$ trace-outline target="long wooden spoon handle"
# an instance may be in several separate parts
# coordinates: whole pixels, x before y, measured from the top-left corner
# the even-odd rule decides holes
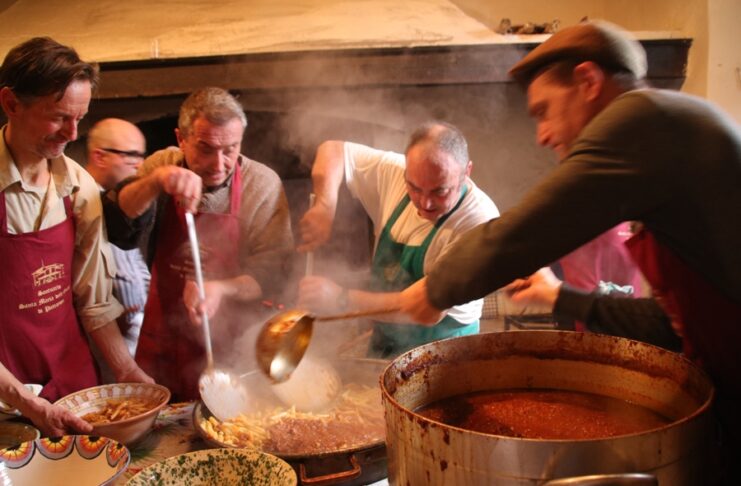
[[[340,320],[358,317],[375,315],[379,315],[391,313],[399,311],[401,309],[397,306],[393,307],[367,310],[356,311],[347,313],[329,316],[318,316],[315,320],[327,321]]]

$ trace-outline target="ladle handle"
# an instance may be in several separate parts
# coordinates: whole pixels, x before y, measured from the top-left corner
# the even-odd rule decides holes
[[[306,254],[306,262],[305,275],[309,276],[313,275],[314,271],[314,255],[313,251],[308,251]],[[313,207],[316,196],[312,191],[309,196],[309,204],[308,206],[310,210]]]
[[[317,321],[329,321],[347,319],[357,317],[386,314],[396,312],[400,310],[400,307],[396,306],[394,307],[366,310],[355,311],[342,314],[335,315],[329,316],[318,316],[314,319]]]
[[[186,211],[185,217],[192,254],[195,276],[199,299],[201,303],[205,300],[205,294],[199,249],[194,218],[192,213]],[[207,368],[213,368],[213,355],[211,341],[209,320],[206,312],[202,310],[201,314],[205,348],[207,361]]]

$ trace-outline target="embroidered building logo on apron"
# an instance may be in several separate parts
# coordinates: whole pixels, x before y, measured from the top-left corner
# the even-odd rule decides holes
[[[64,281],[67,275],[65,265],[61,263],[44,264],[42,260],[42,265],[31,273],[34,290],[34,300],[18,303],[18,310],[26,310],[35,309],[37,314],[43,314],[52,311],[65,303],[65,297],[70,291],[70,285]]]
[[[46,284],[52,283],[56,280],[64,278],[65,274],[64,264],[59,263],[54,263],[56,264],[44,265],[32,273],[34,285],[36,287]]]

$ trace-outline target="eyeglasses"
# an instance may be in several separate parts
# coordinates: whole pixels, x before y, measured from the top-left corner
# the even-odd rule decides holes
[[[134,150],[122,150],[111,148],[101,148],[103,151],[121,156],[123,157],[138,158],[142,159],[146,157],[147,154],[145,152],[141,152]]]

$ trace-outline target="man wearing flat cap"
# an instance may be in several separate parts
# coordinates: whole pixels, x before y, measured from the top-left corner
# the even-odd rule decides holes
[[[713,378],[727,457],[737,454],[741,438],[741,358],[741,184],[741,131],[737,123],[705,100],[677,92],[646,88],[644,80],[648,65],[643,47],[624,30],[606,22],[587,22],[558,31],[509,70],[514,79],[527,89],[528,110],[536,122],[536,142],[556,151],[562,163],[515,206],[496,220],[478,226],[449,251],[432,272],[402,294],[402,309],[421,322],[438,321],[441,309],[479,298],[552,262],[622,221],[639,221],[644,228],[626,244],[684,340],[685,352],[700,363]]]

